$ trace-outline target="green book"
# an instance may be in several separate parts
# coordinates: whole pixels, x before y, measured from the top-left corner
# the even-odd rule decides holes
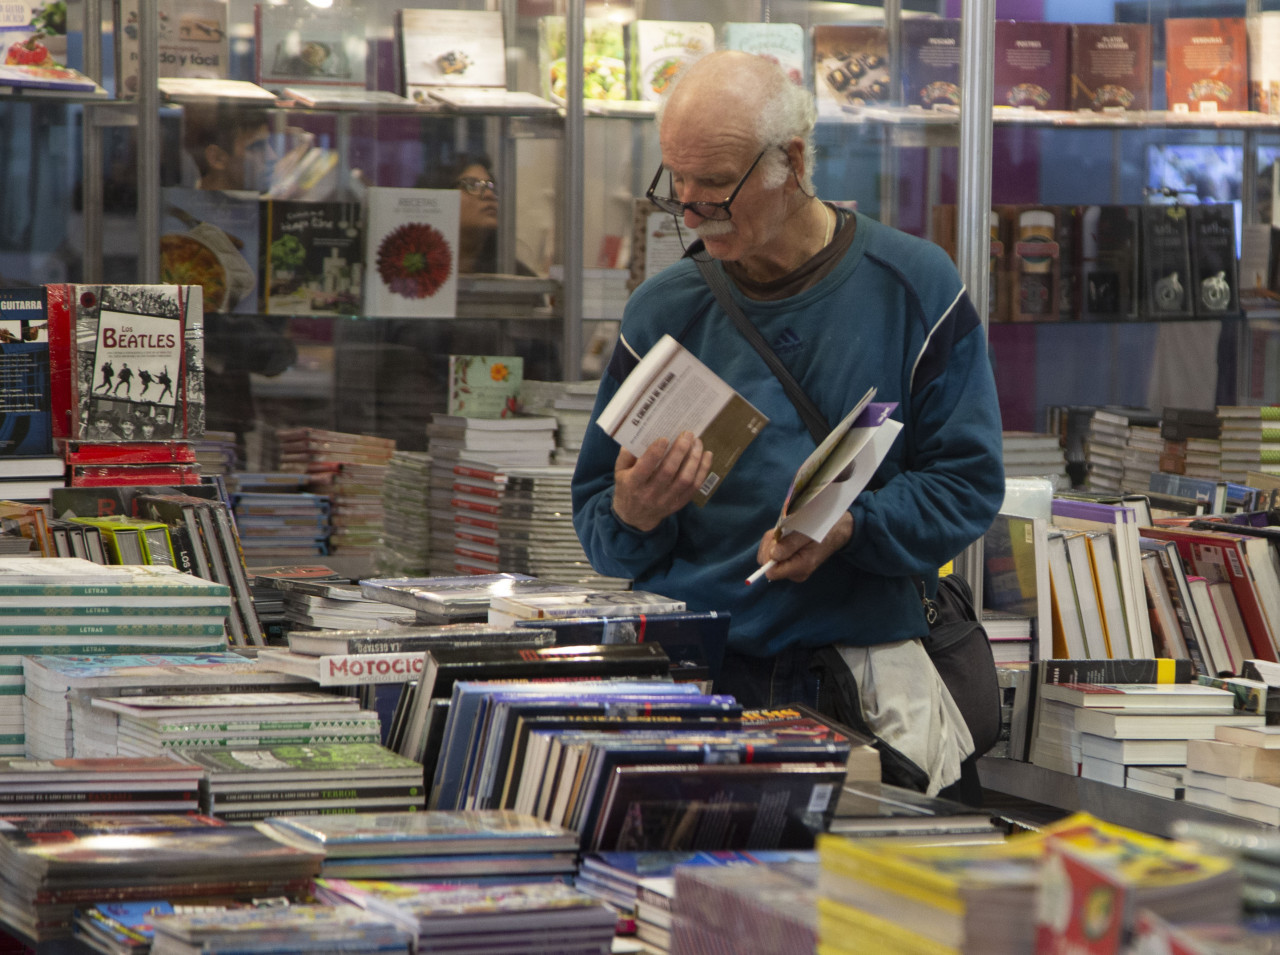
[[[472,418],[505,418],[518,412],[523,373],[523,358],[514,356],[449,355],[449,381],[448,414]]]

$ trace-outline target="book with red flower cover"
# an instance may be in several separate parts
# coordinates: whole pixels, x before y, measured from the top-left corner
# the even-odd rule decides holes
[[[456,315],[460,194],[457,189],[437,190],[404,188],[370,187],[366,201],[364,313],[371,317],[450,318]]]

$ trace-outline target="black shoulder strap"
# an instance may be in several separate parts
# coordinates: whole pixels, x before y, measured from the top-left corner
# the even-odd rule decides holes
[[[757,329],[733,299],[725,276],[702,251],[700,240],[692,246],[687,254],[695,263],[723,309],[731,318],[742,335],[757,351],[780,382],[817,445],[830,433],[830,427],[823,415]]]

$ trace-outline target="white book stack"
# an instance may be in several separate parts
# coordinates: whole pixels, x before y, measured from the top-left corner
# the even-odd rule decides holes
[[[422,452],[396,451],[390,460],[382,491],[384,526],[380,547],[375,557],[375,572],[384,576],[397,576],[428,573],[431,537],[430,494],[431,456]]]
[[[1280,450],[1280,408],[1273,406],[1218,406],[1217,410],[1222,428],[1221,433],[1220,479],[1246,484],[1246,471],[1273,472],[1279,470],[1274,458],[1275,453]]]
[[[1226,450],[1220,438],[1191,437],[1185,440],[1184,469],[1185,476],[1213,480],[1225,479],[1242,483],[1246,468],[1240,468],[1240,460],[1229,460],[1224,468],[1223,460]],[[1234,477],[1228,476],[1228,470],[1238,476]]]
[[[532,381],[525,378],[521,390],[523,406],[528,414],[553,416],[557,421],[556,438],[556,449],[553,455],[553,463],[571,465],[575,463],[589,424],[599,384],[597,380],[570,382],[548,381]]]
[[[1024,431],[1005,431],[1002,436],[1005,477],[1044,477],[1053,482],[1055,491],[1069,489],[1070,483],[1066,475],[1065,454],[1058,436]]]
[[[1280,726],[1261,726],[1219,728],[1213,739],[1188,741],[1184,797],[1187,802],[1205,806],[1272,826],[1280,825]]]
[[[1085,455],[1087,470],[1087,488],[1093,492],[1116,493],[1121,491],[1124,469],[1124,455],[1128,442],[1129,418],[1122,414],[1098,409],[1093,412],[1085,442]]]
[[[121,654],[97,656],[33,655],[22,659],[26,693],[22,701],[27,720],[33,731],[28,742],[28,755],[34,758],[101,757],[117,755],[114,736],[106,742],[83,730],[90,724],[91,702],[94,697],[189,692],[225,692],[302,685],[309,682],[294,676],[266,671],[254,661],[232,652],[208,653]]]
[[[1148,488],[1151,473],[1159,470],[1160,456],[1164,449],[1164,443],[1158,427],[1131,425],[1123,459],[1122,489],[1127,492],[1143,492]]]
[[[410,611],[368,598],[357,585],[344,581],[284,581],[281,588],[284,594],[284,615],[290,628],[299,630],[386,629],[393,628],[400,624],[413,622],[415,615]]]

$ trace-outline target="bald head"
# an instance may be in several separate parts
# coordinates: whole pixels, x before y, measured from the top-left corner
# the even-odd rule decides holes
[[[756,150],[775,145],[785,145],[793,139],[800,139],[804,148],[804,174],[802,184],[807,192],[813,193],[812,174],[814,153],[813,134],[816,117],[812,94],[792,82],[776,62],[765,57],[741,51],[720,50],[703,57],[684,69],[660,104],[657,116],[660,139],[665,139],[666,130],[694,124],[752,138]],[[784,162],[770,162],[762,171],[769,180],[785,177],[788,168]]]

